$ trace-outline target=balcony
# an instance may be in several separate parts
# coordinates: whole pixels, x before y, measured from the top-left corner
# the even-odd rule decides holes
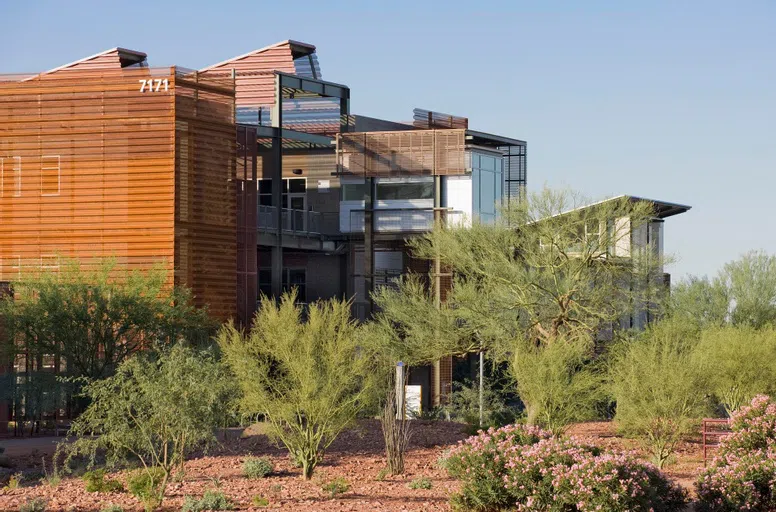
[[[377,209],[373,210],[375,232],[382,233],[414,233],[430,231],[434,225],[434,208],[397,208],[395,209]],[[365,232],[365,209],[354,209],[344,213],[340,218],[340,228],[343,233],[352,233]],[[440,209],[441,216],[448,225],[463,225],[465,221],[464,212],[450,209]]]
[[[338,212],[320,212],[282,208],[280,222],[284,234],[304,236],[335,236],[339,234],[338,226],[339,216]],[[278,225],[277,207],[259,205],[257,223],[259,231],[270,232],[275,232]]]

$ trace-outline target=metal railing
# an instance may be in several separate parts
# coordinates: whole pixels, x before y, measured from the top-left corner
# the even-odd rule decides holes
[[[434,208],[400,208],[396,209],[373,209],[375,231],[385,233],[424,232],[433,229],[434,223]],[[365,210],[350,210],[348,226],[342,226],[343,232],[365,232]],[[448,209],[441,209],[441,216],[448,225],[461,225],[465,220],[464,212]]]
[[[705,466],[711,457],[710,455],[719,445],[721,438],[731,433],[730,423],[730,419],[714,419],[706,418],[702,420],[702,437],[703,459]]]
[[[307,235],[339,235],[339,214],[335,212],[320,212],[282,208],[280,222],[283,231],[294,234]],[[259,205],[257,223],[259,231],[276,231],[278,224],[277,207]]]

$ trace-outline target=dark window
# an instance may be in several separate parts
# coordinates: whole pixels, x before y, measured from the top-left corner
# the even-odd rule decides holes
[[[346,184],[342,184],[342,201],[361,201],[365,200],[368,192],[367,185],[364,183],[350,183]]]
[[[425,182],[421,183],[378,183],[377,188],[377,200],[401,200],[424,199],[433,199],[434,186],[433,182]]]

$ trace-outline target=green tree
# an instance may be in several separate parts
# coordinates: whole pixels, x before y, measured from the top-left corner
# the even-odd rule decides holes
[[[263,416],[269,425],[269,433],[286,447],[296,462],[301,465],[303,479],[310,479],[315,468],[323,458],[325,451],[342,431],[353,423],[359,413],[371,404],[376,375],[374,358],[369,353],[362,329],[350,319],[350,306],[348,302],[334,299],[309,305],[306,312],[295,304],[296,293],[283,295],[279,304],[267,299],[263,300],[250,332],[242,333],[232,325],[224,326],[217,338],[225,359],[242,389],[241,409],[246,413]]]
[[[724,282],[718,278],[713,279],[691,276],[686,279],[674,285],[671,290],[670,299],[667,304],[669,313],[684,322],[689,322],[701,328],[719,327],[726,324],[729,316],[730,300],[730,292]]]
[[[668,313],[702,328],[726,325],[747,326],[759,329],[768,326],[776,326],[776,256],[760,251],[750,251],[737,260],[727,263],[713,279],[691,276],[672,287]]]
[[[747,326],[739,327],[727,326],[719,328],[707,329],[702,332],[700,341],[695,350],[696,362],[708,376],[710,390],[729,417],[736,410],[749,402],[758,394],[776,395],[776,330],[772,327],[766,327],[758,330]]]
[[[58,272],[48,271],[24,275],[14,285],[14,297],[0,300],[0,312],[7,336],[15,342],[2,344],[10,353],[5,356],[24,360],[32,382],[45,361],[59,369],[59,374],[77,380],[92,381],[110,376],[123,361],[142,348],[170,345],[177,341],[184,340],[201,344],[214,333],[214,324],[205,311],[193,307],[189,292],[182,288],[168,288],[165,270],[155,268],[147,272],[129,271],[117,265],[114,259],[106,259],[94,268],[83,267],[78,260],[66,260]],[[21,388],[9,387],[8,391],[16,395],[33,396]]]
[[[70,458],[87,453],[92,465],[99,450],[106,453],[110,466],[128,459],[138,460],[142,466],[141,474],[150,482],[143,494],[144,504],[148,510],[160,506],[173,471],[182,469],[186,458],[193,450],[204,448],[215,441],[215,429],[224,419],[234,392],[230,380],[214,356],[208,352],[199,353],[181,344],[176,344],[168,349],[162,349],[156,354],[148,352],[137,354],[121,363],[113,376],[89,383],[84,390],[91,403],[73,424],[69,434],[78,437],[72,444],[63,443],[58,447]]]
[[[666,320],[653,325],[634,339],[624,339],[617,348],[611,362],[610,373],[612,395],[617,404],[615,420],[623,432],[638,439],[651,454],[656,465],[661,469],[674,453],[677,444],[694,426],[707,410],[706,390],[707,386],[705,375],[697,364],[694,355],[699,333],[693,326],[674,320]]]
[[[559,431],[564,423],[585,416],[599,399],[598,394],[590,392],[599,378],[592,364],[593,343],[633,310],[655,308],[663,299],[662,264],[654,246],[632,247],[632,235],[646,229],[654,214],[653,203],[622,197],[591,204],[570,193],[545,190],[504,211],[502,220],[492,225],[475,223],[469,228],[436,227],[431,233],[410,242],[416,257],[437,260],[456,277],[444,305],[437,307],[421,285],[404,279],[395,291],[378,291],[375,299],[382,312],[378,319],[393,331],[394,345],[418,346],[436,356],[487,350],[493,358],[509,362],[521,398],[528,409],[530,421],[551,425]],[[541,375],[554,378],[560,389],[576,391],[572,393],[541,393]],[[568,347],[548,348],[555,343],[567,343]]]
[[[757,328],[761,328],[767,325],[776,325],[776,256],[767,254],[761,251],[750,251],[736,261],[731,262],[725,265],[721,275],[729,290],[734,304],[732,311],[732,322],[736,325],[745,325]]]

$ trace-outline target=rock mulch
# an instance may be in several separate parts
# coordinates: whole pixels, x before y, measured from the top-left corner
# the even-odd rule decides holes
[[[173,482],[168,488],[164,510],[179,510],[186,496],[199,497],[208,489],[218,488],[236,503],[238,510],[284,510],[305,512],[322,511],[419,511],[450,510],[448,499],[457,486],[438,466],[438,459],[447,447],[466,437],[461,425],[447,422],[416,422],[406,466],[406,475],[378,480],[378,475],[385,465],[382,435],[378,421],[360,422],[358,428],[344,433],[328,450],[323,464],[318,467],[312,481],[301,480],[299,469],[294,467],[285,451],[275,446],[263,435],[251,435],[251,429],[241,438],[227,440],[218,451],[195,458],[186,463],[186,478],[181,482]],[[65,478],[55,487],[32,481],[15,490],[0,490],[0,511],[13,511],[30,499],[40,497],[48,501],[47,511],[98,511],[109,504],[121,505],[126,511],[142,511],[140,504],[129,493],[86,493],[81,479]],[[241,466],[247,456],[268,456],[275,466],[275,473],[261,480],[249,480],[242,475]],[[346,492],[332,497],[320,487],[337,478],[344,478],[351,488]],[[426,477],[432,481],[432,489],[409,489],[408,484],[418,477]],[[252,506],[252,498],[259,495],[269,500],[269,506],[259,509]],[[108,476],[125,482],[125,473]]]

